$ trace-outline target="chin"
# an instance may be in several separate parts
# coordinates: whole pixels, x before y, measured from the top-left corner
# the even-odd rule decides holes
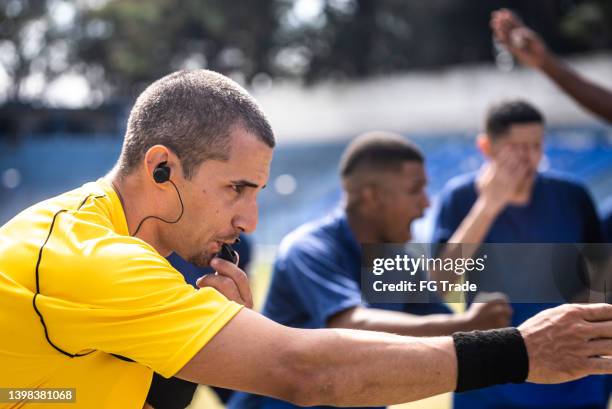
[[[199,253],[189,258],[187,261],[192,264],[198,267],[202,268],[209,267],[212,260],[214,258],[215,254],[203,253]]]
[[[389,237],[384,241],[385,243],[394,244],[403,244],[411,240],[412,238],[410,234],[400,234],[402,235],[397,234],[399,235],[393,237]]]
[[[519,186],[515,194],[516,201],[520,204],[524,204],[530,202],[532,194],[534,182],[535,179],[532,179]]]

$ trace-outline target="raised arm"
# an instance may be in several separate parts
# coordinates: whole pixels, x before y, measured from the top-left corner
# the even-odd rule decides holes
[[[468,258],[473,256],[485,238],[496,219],[509,203],[514,192],[526,173],[526,166],[507,148],[500,153],[500,159],[497,163],[491,162],[487,163],[483,171],[476,180],[478,196],[470,210],[457,229],[444,246],[441,257],[446,258]],[[430,275],[436,280],[448,280],[452,282],[460,281],[461,276],[451,272],[433,270]]]
[[[583,107],[608,121],[612,121],[612,92],[605,88],[585,78],[561,61],[549,50],[539,35],[527,27],[517,16],[507,9],[501,9],[491,14],[491,27],[496,37],[521,63],[539,70],[552,80],[565,92],[577,101]]]
[[[454,390],[457,384],[458,368],[456,352],[452,337],[414,338],[367,331],[331,329],[312,330],[294,329],[279,325],[248,309],[243,309],[175,376],[199,383],[231,388],[276,397],[299,405],[378,406],[410,401]],[[572,380],[591,374],[612,373],[612,361],[601,356],[612,354],[612,341],[605,339],[612,337],[612,306],[604,304],[591,305],[566,305],[538,314],[520,327],[529,358],[529,381],[540,383],[556,383]]]

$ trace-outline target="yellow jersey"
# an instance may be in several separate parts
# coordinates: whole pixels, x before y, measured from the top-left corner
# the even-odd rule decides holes
[[[212,288],[194,289],[150,244],[129,235],[124,212],[117,194],[109,183],[101,179],[28,208],[0,228],[0,388],[75,388],[75,402],[51,405],[72,408],[142,408],[150,385],[153,371],[171,378],[242,308]],[[4,402],[0,407],[49,407],[49,403]]]

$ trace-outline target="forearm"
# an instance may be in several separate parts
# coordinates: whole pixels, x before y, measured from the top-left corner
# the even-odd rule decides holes
[[[559,60],[553,55],[547,55],[542,64],[539,68],[564,91],[572,97],[585,108],[593,112],[608,121],[612,121],[612,92],[588,80],[577,73],[567,65]]]
[[[351,330],[319,330],[316,334],[306,333],[300,339],[299,346],[317,378],[311,384],[314,389],[308,393],[313,397],[313,403],[337,406],[381,406],[411,401],[455,390],[456,385],[457,369],[455,350],[452,339],[448,337],[440,338],[412,338],[388,334]]]
[[[476,201],[465,218],[445,245],[443,250],[440,255],[443,258],[471,258],[477,250],[480,243],[482,243],[495,219],[499,213],[499,209],[481,196]],[[447,280],[454,283],[460,281],[462,276],[449,271],[443,271],[435,270],[430,273],[433,280]]]
[[[458,331],[464,331],[468,329],[468,323],[466,317],[462,314],[434,314],[425,316],[421,316],[403,312],[380,310],[382,309],[356,307],[342,312],[331,318],[328,322],[328,327],[339,328],[348,328],[372,331],[377,331],[409,336],[434,336],[449,335]]]
[[[449,240],[449,244],[478,244],[482,243],[491,226],[495,220],[500,210],[483,196],[480,195],[458,228]],[[460,255],[463,257],[471,257],[476,250],[476,247],[466,250],[471,254],[466,254],[465,251]]]

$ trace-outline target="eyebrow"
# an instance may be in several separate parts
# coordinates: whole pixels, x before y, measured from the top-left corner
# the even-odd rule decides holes
[[[253,188],[257,188],[260,186],[259,185],[253,182],[246,180],[238,180],[230,182],[235,185],[245,186]],[[263,184],[262,189],[263,189],[267,186]]]

